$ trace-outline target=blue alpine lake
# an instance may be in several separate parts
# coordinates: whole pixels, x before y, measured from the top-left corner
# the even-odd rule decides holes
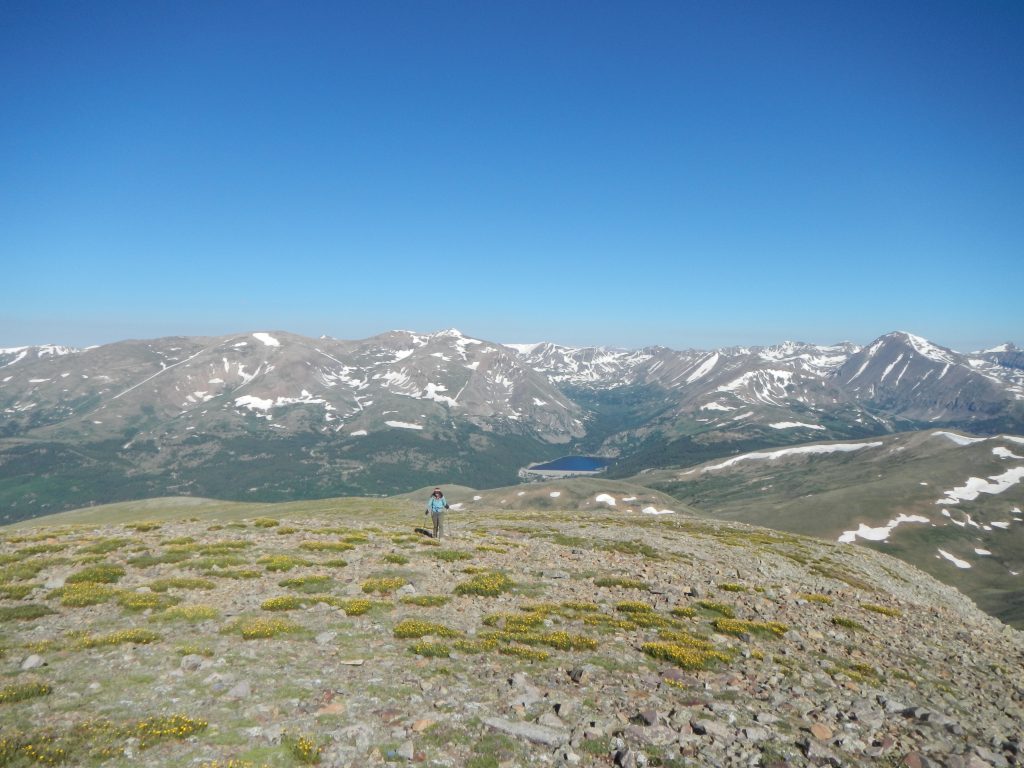
[[[612,460],[597,457],[575,456],[566,456],[547,463],[530,466],[531,470],[542,470],[572,472],[588,472],[597,471],[604,468],[610,464]]]

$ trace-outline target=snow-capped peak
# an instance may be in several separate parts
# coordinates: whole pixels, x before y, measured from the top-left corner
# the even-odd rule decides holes
[[[891,334],[889,336],[901,339],[911,346],[917,353],[928,359],[945,364],[957,362],[950,351],[935,345],[924,338],[908,332],[902,331]]]

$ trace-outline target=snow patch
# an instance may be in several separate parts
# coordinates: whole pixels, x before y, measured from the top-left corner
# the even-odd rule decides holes
[[[235,399],[235,407],[245,407],[251,410],[270,410],[274,405],[274,400],[255,397],[256,396],[247,395]]]
[[[966,446],[974,443],[986,441],[989,438],[975,438],[969,437],[955,433],[944,431],[938,431],[933,433],[933,436],[942,436],[961,446]]]
[[[845,531],[837,540],[841,543],[854,543],[857,538],[873,541],[886,541],[895,528],[904,523],[931,523],[929,518],[917,515],[908,515],[900,514],[884,526],[876,527],[870,527],[863,523],[859,524],[858,530]]]
[[[772,428],[779,429],[804,428],[808,429],[824,431],[826,429],[822,426],[798,422],[778,422],[768,425]]]
[[[351,436],[365,436],[368,434],[367,430],[363,429],[359,430],[357,430],[350,433]]]
[[[902,332],[913,349],[923,356],[935,362],[947,363],[951,363],[955,362],[946,352],[925,339],[912,333]]]
[[[399,421],[393,421],[389,420],[384,422],[388,427],[416,430],[423,430],[422,426],[417,424]]]
[[[331,411],[331,407],[323,398],[317,398],[303,388],[299,397],[290,397],[280,396],[275,399],[266,399],[253,396],[243,396],[236,398],[235,403],[236,407],[246,407],[252,410],[256,409],[263,410],[295,404],[321,404]],[[206,393],[195,393],[198,397]],[[212,399],[212,395],[204,399]]]
[[[701,406],[701,410],[709,410],[728,411],[737,410],[733,407],[728,406],[715,402],[713,402],[708,404]]]
[[[1024,460],[1024,456],[1018,455],[1003,447],[996,447],[992,449],[993,454],[1000,458]]]
[[[269,334],[264,332],[258,332],[251,335],[267,347],[279,347],[280,343],[278,340]]]
[[[611,506],[615,506],[616,502],[615,498],[608,494],[603,493],[599,494],[595,497],[595,502],[600,503],[605,503]]]
[[[1001,493],[1024,479],[1024,466],[1012,468],[999,475],[990,476],[988,480],[971,476],[965,484],[944,492],[945,498],[938,500],[935,504],[955,504],[961,501],[975,500],[980,493],[995,494]]]
[[[710,373],[711,371],[719,361],[719,354],[716,352],[702,363],[686,380],[687,384],[691,384]]]
[[[976,555],[983,556],[988,556],[992,555],[992,552],[988,550],[980,548],[975,548],[974,551]]]
[[[990,526],[995,527],[1006,530],[1011,526],[1009,522],[998,521],[1000,522],[992,522]]]
[[[958,558],[951,554],[941,549],[938,549],[939,555],[954,564],[957,568],[964,569],[970,569],[972,566],[967,562]]]
[[[673,510],[664,509],[660,510],[652,506],[647,506],[640,511],[644,514],[653,515],[657,515],[676,514]]]
[[[553,491],[548,494],[552,498],[557,498],[561,495],[561,491]]]
[[[438,393],[448,391],[444,385],[439,384],[427,383],[423,397],[432,400],[449,405],[451,407],[457,407],[458,403],[452,398]]]

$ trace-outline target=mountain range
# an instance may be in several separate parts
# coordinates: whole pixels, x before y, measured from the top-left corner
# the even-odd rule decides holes
[[[188,495],[268,501],[359,494],[387,495],[442,481],[483,488],[515,483],[519,468],[568,453],[613,457],[608,475],[619,478],[660,467],[679,467],[762,448],[942,427],[984,434],[1024,432],[1024,353],[1012,344],[964,355],[906,332],[886,334],[864,347],[849,343],[824,346],[792,342],[766,347],[700,350],[577,348],[549,344],[503,344],[475,339],[452,329],[434,333],[394,331],[363,340],[315,339],[278,331],[127,341],[83,349],[49,346],[0,349],[0,520],[10,521],[80,506],[148,496]]]

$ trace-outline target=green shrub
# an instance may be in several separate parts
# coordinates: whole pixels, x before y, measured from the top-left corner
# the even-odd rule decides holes
[[[349,551],[355,549],[354,545],[345,541],[310,541],[299,544],[300,549],[314,552],[340,552]]]
[[[30,604],[20,605],[12,607],[0,607],[0,623],[12,620],[28,621],[37,619],[47,615],[56,613],[46,605],[34,603]]]
[[[416,595],[412,596],[403,596],[400,601],[401,603],[423,607],[437,607],[446,604],[451,599],[447,596],[437,595]]]
[[[420,638],[430,635],[442,637],[457,637],[460,633],[442,624],[415,619],[404,619],[395,626],[393,630],[394,637],[403,639]]]
[[[267,555],[259,558],[258,562],[263,565],[267,571],[274,572],[282,572],[291,570],[298,566],[308,565],[309,563],[301,559],[288,555],[279,554],[277,555]]]
[[[198,604],[182,605],[169,608],[158,615],[158,619],[172,621],[181,620],[191,622],[196,622],[210,620],[218,617],[219,613],[217,609],[211,606]]]
[[[497,596],[512,589],[514,584],[507,575],[500,573],[480,573],[465,581],[457,584],[454,591],[457,595]]]
[[[729,605],[713,601],[706,600],[702,600],[697,603],[702,608],[713,613],[717,613],[727,618],[734,618],[735,615],[733,607]]]
[[[451,652],[450,647],[443,643],[420,640],[410,646],[410,651],[417,655],[425,657],[434,657],[445,658],[449,656]]]
[[[66,579],[66,583],[70,584],[91,583],[115,583],[121,579],[125,574],[125,569],[121,566],[113,564],[99,564],[91,566],[71,575]]]
[[[833,617],[831,621],[834,625],[853,630],[864,630],[863,626],[855,620],[843,617]]]
[[[498,652],[504,655],[514,656],[520,658],[532,661],[544,661],[548,659],[550,655],[548,652],[527,646],[515,645],[507,645],[498,648]]]
[[[321,747],[310,737],[298,734],[285,734],[282,741],[291,756],[301,764],[308,765],[314,765],[320,763],[321,753]]]
[[[692,645],[669,642],[660,641],[644,643],[640,649],[646,654],[654,658],[670,662],[684,669],[706,669],[720,661],[727,661],[729,657],[724,653],[699,645]]]
[[[785,634],[790,629],[787,625],[776,622],[765,622],[742,620],[731,618],[719,618],[712,623],[716,631],[737,636],[745,634],[759,634],[764,635],[769,634],[779,637]]]
[[[38,583],[26,583],[24,584],[0,584],[0,597],[12,600],[21,600],[28,596],[33,591],[40,586]]]
[[[861,607],[866,610],[890,617],[900,617],[904,614],[899,609],[871,603],[861,603]]]
[[[646,582],[641,580],[621,577],[601,577],[594,580],[595,586],[608,588],[613,587],[617,587],[627,589],[636,589],[640,590],[647,589],[648,586]]]
[[[365,614],[377,604],[370,600],[363,598],[350,598],[338,600],[337,605],[344,611],[347,616],[359,616]]]
[[[89,648],[117,645],[126,643],[135,644],[149,644],[161,640],[160,635],[150,630],[137,628],[117,631],[103,635],[95,636],[85,635],[78,641],[82,647]]]
[[[125,538],[112,538],[110,539],[104,539],[80,548],[79,552],[83,553],[98,554],[106,554],[121,548],[131,543],[131,539]]]
[[[430,556],[445,562],[453,562],[463,560],[469,560],[473,559],[473,555],[467,552],[456,550],[445,550],[441,549],[430,552]]]
[[[237,580],[246,579],[254,579],[259,578],[262,574],[258,571],[247,569],[225,569],[212,572],[208,572],[208,575],[215,576],[218,578],[233,579]]]
[[[261,604],[261,610],[272,611],[279,611],[294,610],[303,607],[305,603],[302,598],[291,595],[273,597],[266,600]]]
[[[362,590],[367,593],[377,593],[388,594],[404,586],[407,582],[406,578],[398,577],[378,577],[368,579],[362,583]]]
[[[324,592],[330,590],[333,583],[332,577],[325,575],[305,575],[286,579],[278,582],[279,586],[291,588],[306,593],[311,593]]]
[[[165,608],[178,602],[179,598],[159,594],[150,592],[119,592],[116,597],[118,602],[123,608],[133,611],[140,611]]]
[[[171,577],[154,580],[147,585],[153,592],[165,592],[171,589],[193,590],[198,589],[206,590],[215,588],[216,584],[208,579],[191,577]]]
[[[147,552],[128,559],[129,564],[139,568],[146,568],[161,564],[169,564],[180,563],[190,559],[194,554],[190,551],[174,550],[172,549],[160,554],[154,555]]]
[[[646,603],[635,601],[624,601],[616,604],[616,610],[621,612],[638,614],[636,613],[650,613],[654,611],[653,607]]]
[[[50,594],[56,594],[60,596],[62,605],[70,607],[86,607],[104,603],[115,597],[118,593],[117,589],[105,585],[88,582],[86,583],[74,584],[55,590]]]
[[[150,532],[155,530],[159,530],[162,526],[162,524],[157,522],[139,522],[127,524],[124,527],[140,532]]]
[[[256,618],[241,618],[225,627],[222,632],[240,634],[243,639],[266,639],[275,637],[282,634],[294,633],[300,631],[301,627],[287,620],[276,618],[270,619],[258,617]]]
[[[826,595],[817,593],[803,593],[798,596],[807,601],[821,604],[830,605],[834,602],[832,598]]]
[[[0,688],[0,704],[18,702],[33,698],[49,695],[52,691],[52,687],[48,684],[35,682],[27,682],[11,684]]]
[[[139,741],[140,749],[146,749],[159,742],[171,739],[185,739],[206,729],[208,725],[207,721],[178,714],[173,715],[152,717],[137,722],[131,730]]]

